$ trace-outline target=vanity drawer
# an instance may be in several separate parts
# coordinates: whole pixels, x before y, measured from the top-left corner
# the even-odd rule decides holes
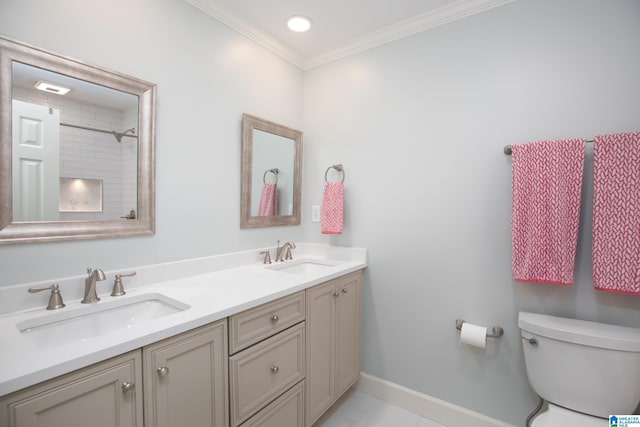
[[[268,403],[305,377],[305,323],[303,322],[248,349],[229,358],[230,385],[232,426],[237,426],[246,420]]]
[[[303,291],[254,308],[230,317],[229,328],[230,338],[229,349],[231,355],[275,334],[305,319],[305,295]]]
[[[305,420],[304,409],[305,405],[304,390],[304,381],[302,381],[278,398],[247,421],[241,427],[303,427]]]

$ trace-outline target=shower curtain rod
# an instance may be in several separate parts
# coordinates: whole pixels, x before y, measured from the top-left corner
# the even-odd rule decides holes
[[[503,151],[505,155],[512,155],[512,145],[505,145]],[[593,143],[593,140],[587,140],[586,143]]]
[[[122,132],[122,133],[114,131],[105,130],[96,128],[82,126],[73,124],[65,123],[61,122],[60,125],[63,126],[76,128],[86,130],[94,131],[98,132],[111,134],[115,136],[119,143],[123,136],[135,138],[137,139],[139,137],[136,135],[125,134],[131,130],[136,131],[133,128],[127,131]]]

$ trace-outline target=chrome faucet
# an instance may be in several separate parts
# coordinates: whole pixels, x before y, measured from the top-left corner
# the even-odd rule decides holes
[[[101,299],[97,296],[96,287],[96,282],[101,281],[106,279],[104,272],[100,269],[91,270],[91,268],[87,268],[88,277],[85,280],[85,288],[84,297],[81,303],[97,303]]]
[[[278,261],[291,260],[292,258],[291,249],[295,249],[296,248],[295,244],[291,241],[289,241],[285,243],[281,246],[279,246],[279,240],[278,242],[278,246],[276,252],[276,256],[275,261],[278,262]],[[286,253],[285,251],[286,248]]]

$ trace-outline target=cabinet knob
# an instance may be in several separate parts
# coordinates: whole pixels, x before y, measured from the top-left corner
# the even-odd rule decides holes
[[[270,371],[271,369],[271,372],[275,374],[279,371],[279,367],[274,365],[275,366],[271,366]]]
[[[124,394],[125,393],[129,393],[135,390],[135,383],[123,382],[121,387]]]
[[[342,291],[344,294],[348,293],[348,289],[347,288],[343,288]]]
[[[270,317],[270,320],[273,322],[277,322],[279,319],[278,315],[274,314]]]
[[[337,291],[333,293],[334,298],[335,297],[339,297],[339,291],[338,293]]]
[[[157,372],[159,376],[159,377],[163,378],[168,376],[169,372],[169,368],[164,366],[162,367],[157,368]]]

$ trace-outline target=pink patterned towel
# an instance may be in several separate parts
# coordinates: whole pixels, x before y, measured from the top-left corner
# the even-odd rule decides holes
[[[344,221],[344,187],[342,182],[326,182],[325,185],[323,194],[321,216],[321,226],[322,234],[341,234],[343,229]]]
[[[580,205],[584,160],[585,139],[567,139],[520,144],[512,146],[512,258],[513,274],[516,281],[527,282],[539,282],[567,286],[573,283],[575,260],[579,225]]]
[[[640,295],[640,132],[634,132],[599,136],[594,139],[594,204],[593,227],[593,277],[594,287],[599,290],[624,294]]]
[[[276,184],[269,184],[265,183],[262,190],[260,199],[258,212],[258,216],[272,216],[277,215],[278,210],[277,203],[277,188]]]

